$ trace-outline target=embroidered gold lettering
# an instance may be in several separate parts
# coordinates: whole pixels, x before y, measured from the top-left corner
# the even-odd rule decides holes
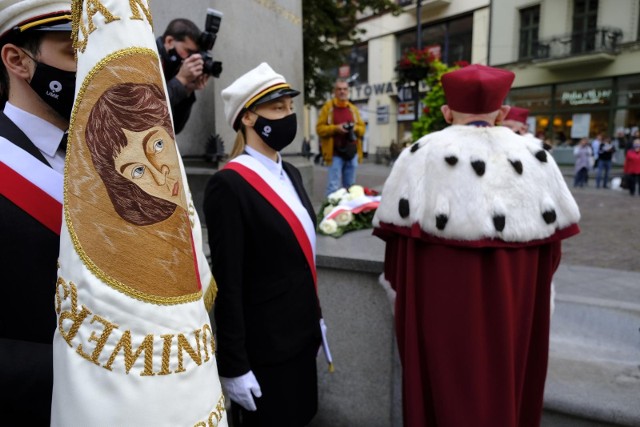
[[[199,366],[200,366],[202,362],[200,340],[199,338],[200,334],[200,330],[194,331],[196,346],[196,350],[194,350],[187,339],[183,334],[179,334],[177,338],[178,348],[178,367],[174,373],[186,372],[183,365],[183,351],[184,349],[194,362]]]
[[[94,350],[90,356],[83,351],[82,344],[78,344],[76,352],[86,359],[91,361],[95,364],[99,366],[100,364],[98,359],[113,329],[117,329],[118,325],[112,323],[98,315],[94,315],[90,323],[93,324],[96,320],[104,326],[102,333],[100,337],[96,336],[95,331],[92,332],[89,338],[89,342],[97,342]]]
[[[130,7],[132,12],[130,19],[137,20],[141,20],[143,19],[140,13],[141,9],[147,20],[152,28],[153,28],[152,16],[150,12],[148,7],[145,6],[141,0],[129,0]]]
[[[62,277],[58,277],[56,285],[56,313],[60,315],[62,303],[63,298],[65,301],[69,297],[70,291],[69,287]],[[75,304],[72,303],[72,309],[75,309]],[[63,292],[63,296],[61,298],[60,294],[61,290]]]
[[[215,353],[215,344],[212,331],[209,325],[205,324],[202,329],[202,339],[204,351],[204,361],[207,362],[210,360],[208,348],[209,348],[208,343],[209,341],[211,344],[211,355],[213,356]]]
[[[82,17],[82,4],[81,0],[76,2],[73,2],[72,7],[73,18],[72,27],[72,32],[71,37],[73,41],[73,47],[76,51],[76,61],[77,59],[77,51],[84,53],[87,45],[87,39],[88,33],[87,28],[84,24]]]
[[[124,354],[126,374],[128,374],[136,360],[137,360],[142,352],[145,352],[144,361],[144,369],[140,376],[151,376],[155,375],[153,372],[153,344],[154,336],[151,334],[146,335],[143,341],[135,353],[132,353],[132,347],[131,332],[127,329],[118,342],[104,367],[105,368],[111,371],[113,363],[121,349]]]
[[[88,24],[88,34],[90,34],[97,29],[93,20],[95,15],[99,13],[103,16],[106,24],[108,24],[114,21],[120,20],[120,18],[114,15],[98,0],[86,0],[86,8]]]
[[[201,421],[195,424],[194,423],[194,427],[217,427],[222,419],[225,413],[225,400],[224,395],[221,395],[214,410],[210,413],[208,417],[206,423],[205,421]]]
[[[74,339],[82,323],[92,312],[86,307],[82,305],[82,308],[80,312],[76,314],[76,310],[68,311],[61,311],[58,320],[58,327],[60,335],[62,336],[70,347],[72,347],[71,341]],[[68,331],[65,331],[63,324],[64,320],[70,320],[73,322],[71,326]]]
[[[114,371],[114,364],[118,367],[123,367],[126,374],[130,373],[134,365],[143,363],[139,375],[143,376],[166,375],[181,373],[215,359],[215,339],[210,324],[205,324],[189,333],[182,333],[159,335],[149,334],[143,335],[133,335],[129,329],[121,333],[119,325],[97,314],[93,314],[91,310],[79,302],[77,286],[72,282],[68,282],[60,276],[56,284],[55,308],[58,313],[58,332],[71,348],[75,348],[75,353],[87,360],[110,371]],[[160,338],[162,342],[162,354],[159,361],[155,359],[155,366],[159,371],[154,373],[154,347],[160,344]],[[113,348],[110,354],[104,356],[105,348]],[[134,339],[141,344],[135,349],[132,343]],[[193,362],[185,361],[185,352]],[[77,343],[79,335],[82,339],[82,343]],[[83,328],[82,334],[77,333]],[[144,352],[144,358],[140,359]],[[174,367],[175,371],[170,370]]]
[[[163,346],[163,350],[161,366],[161,370],[157,375],[168,375],[172,373],[169,369],[169,362],[171,351],[171,346],[172,340],[174,335],[169,334],[167,335],[161,335],[164,341]]]

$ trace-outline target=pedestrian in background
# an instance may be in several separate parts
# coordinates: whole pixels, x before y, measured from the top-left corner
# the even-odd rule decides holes
[[[520,135],[525,135],[529,133],[528,130],[529,126],[527,120],[529,114],[529,110],[527,109],[514,106],[511,106],[507,115],[503,121],[502,120],[502,125],[508,127],[516,133]]]
[[[604,137],[599,147],[597,172],[596,177],[596,187],[600,189],[601,183],[603,188],[608,188],[609,174],[611,167],[613,154],[615,153],[616,149],[614,145],[609,137]]]
[[[442,84],[447,102],[442,108],[444,119],[453,126],[425,136],[401,153],[384,185],[381,203],[374,216],[375,234],[386,241],[384,275],[397,292],[395,311],[396,332],[403,373],[403,410],[405,426],[539,427],[547,368],[549,341],[551,280],[560,262],[562,240],[578,233],[579,210],[556,164],[537,139],[518,135],[506,127],[494,125],[504,118],[510,107],[502,105],[515,76],[510,71],[479,65],[471,65],[442,75]]]
[[[66,137],[74,99],[76,65],[71,37],[71,5],[69,1],[38,0],[27,1],[5,0],[0,3],[0,44],[1,48],[0,93],[6,103],[0,117],[0,237],[0,281],[3,285],[3,297],[7,302],[0,312],[0,397],[2,410],[0,416],[4,421],[35,425],[49,425],[53,382],[53,366],[52,343],[56,322],[54,307],[62,214],[62,198]]]
[[[294,140],[297,128],[292,98],[300,94],[265,62],[236,80],[222,92],[227,122],[238,134],[230,156],[232,160],[211,178],[205,190],[204,207],[211,251],[212,271],[219,288],[215,308],[218,368],[222,385],[232,402],[232,418],[241,420],[241,426],[281,426],[300,427],[308,424],[317,411],[317,386],[316,357],[321,339],[321,319],[316,287],[315,252],[315,213],[303,185],[300,173],[294,166],[283,161],[279,152]]]
[[[628,178],[628,188],[631,196],[635,195],[637,190],[637,192],[640,197],[640,138],[636,138],[632,144],[632,148],[627,153],[624,165],[624,172]]]
[[[594,162],[592,150],[587,138],[582,138],[574,148],[573,153],[575,159],[574,168],[574,180],[573,184],[574,188],[587,186],[590,171]]]
[[[356,172],[358,164],[363,158],[362,139],[366,129],[365,125],[356,106],[349,101],[349,87],[347,81],[339,78],[334,84],[334,97],[323,105],[320,111],[316,127],[316,131],[320,139],[321,149],[325,165],[329,166],[326,196],[341,188],[348,188],[356,183]]]
[[[592,150],[592,154],[594,159],[594,163],[593,167],[597,167],[598,162],[600,145],[602,144],[602,141],[604,137],[604,133],[598,133],[595,138],[591,141],[590,145]]]

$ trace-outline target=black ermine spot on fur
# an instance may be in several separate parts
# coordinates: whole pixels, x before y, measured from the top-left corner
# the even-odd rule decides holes
[[[421,148],[420,144],[418,143],[414,143],[411,147],[410,151],[412,152],[410,153],[415,153],[417,150]]]
[[[551,224],[555,222],[557,217],[556,214],[555,210],[551,209],[551,210],[543,212],[542,215],[542,216],[544,220],[547,224]]]
[[[457,164],[458,160],[459,159],[455,156],[447,156],[446,158],[445,156],[445,161],[451,166],[453,166]]]
[[[436,216],[436,226],[438,230],[444,230],[448,221],[448,216],[443,214],[440,214]]]
[[[471,161],[471,165],[478,176],[483,176],[485,172],[486,165],[484,161],[477,160],[472,162]]]
[[[521,161],[517,160],[509,160],[512,166],[519,175],[522,175],[523,171],[523,166]]]
[[[539,161],[544,163],[547,162],[547,155],[546,151],[542,150],[535,152],[535,156]]]
[[[410,209],[409,200],[404,198],[401,198],[399,202],[398,209],[399,213],[402,218],[406,218],[408,217],[410,213]]]
[[[495,229],[500,232],[504,230],[506,221],[506,219],[504,215],[494,215],[493,217],[493,221]]]

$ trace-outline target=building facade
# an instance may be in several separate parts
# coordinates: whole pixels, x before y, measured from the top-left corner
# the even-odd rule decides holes
[[[543,0],[539,1],[517,0],[493,0],[491,10],[491,21],[498,24],[491,25],[489,59],[491,65],[510,69],[516,73],[516,78],[507,103],[530,109],[530,127],[556,144],[574,143],[579,137],[593,137],[600,132],[613,137],[620,134],[631,135],[637,130],[640,121],[640,0]]]
[[[631,134],[637,129],[640,118],[640,0],[420,0],[398,0],[405,12],[396,18],[390,14],[363,17],[359,26],[366,31],[362,43],[351,51],[348,62],[339,71],[352,82],[351,99],[358,105],[367,124],[368,153],[389,147],[391,143],[410,139],[411,124],[416,118],[413,84],[400,85],[395,67],[403,52],[418,45],[418,33],[421,38],[421,47],[433,47],[440,52],[441,60],[450,65],[459,60],[511,69],[517,76],[506,103],[530,109],[530,130],[551,140],[554,144],[571,143],[581,136],[593,137],[600,132],[613,136],[618,132]],[[315,113],[310,111],[305,132],[314,135]],[[419,91],[421,98],[428,88],[421,84]]]

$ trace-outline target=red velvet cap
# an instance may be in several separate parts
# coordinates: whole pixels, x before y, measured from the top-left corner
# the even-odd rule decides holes
[[[454,111],[471,114],[483,114],[497,111],[503,104],[515,77],[514,73],[510,71],[477,64],[473,64],[443,75],[441,80],[449,108]]]
[[[529,112],[530,110],[514,106],[511,106],[510,110],[504,120],[511,120],[526,124]]]

